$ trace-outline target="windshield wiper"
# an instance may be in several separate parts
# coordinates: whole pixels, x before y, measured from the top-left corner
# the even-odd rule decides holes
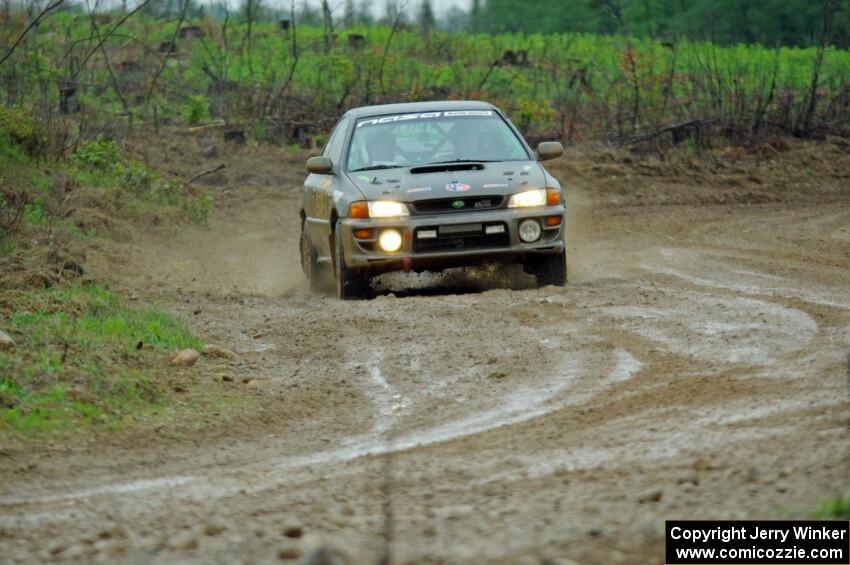
[[[375,170],[380,170],[400,168],[404,165],[376,165],[355,169],[349,172],[359,172]]]
[[[460,163],[468,163],[466,162],[474,163],[478,163],[495,162],[494,160],[480,159],[455,159],[449,160],[428,163],[421,166],[426,166],[443,164]]]

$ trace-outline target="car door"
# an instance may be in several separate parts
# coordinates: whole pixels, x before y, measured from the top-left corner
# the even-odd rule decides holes
[[[339,183],[338,176],[341,170],[341,154],[350,120],[345,117],[337,124],[328,140],[321,155],[331,159],[333,163],[333,174],[319,174],[311,173],[305,182],[303,207],[305,214],[306,227],[314,247],[318,252],[320,260],[326,260],[331,256],[330,243],[331,226],[330,220],[333,209],[333,193]]]

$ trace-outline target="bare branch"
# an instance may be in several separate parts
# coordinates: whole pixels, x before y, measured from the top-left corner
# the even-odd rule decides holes
[[[20,35],[0,61],[0,66],[12,55],[18,46],[32,29],[37,26],[41,19],[60,6],[66,0],[53,0],[33,19]]]
[[[190,184],[196,180],[201,178],[218,172],[226,168],[226,165],[222,163],[215,167],[211,169],[205,170],[198,173],[189,179],[187,180],[186,184]]]
[[[104,34],[100,36],[98,43],[88,52],[81,62],[74,78],[76,78],[85,66],[90,57],[98,50],[99,50],[105,41],[110,38],[117,29],[133,15],[149,4],[152,0],[143,0],[138,6],[124,16],[111,28]]]

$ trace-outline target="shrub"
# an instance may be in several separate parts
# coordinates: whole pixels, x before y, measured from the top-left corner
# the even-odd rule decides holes
[[[35,225],[45,223],[47,220],[47,214],[44,208],[44,198],[38,197],[25,205],[24,209],[23,218],[26,223]]]
[[[201,224],[206,224],[208,219],[209,214],[211,207],[211,202],[210,198],[202,194],[194,197],[187,198],[183,205],[183,208],[186,215],[191,221]]]
[[[27,154],[37,157],[41,157],[45,155],[47,148],[47,134],[45,126],[22,108],[11,106],[0,106],[0,136],[21,147]]]
[[[99,138],[95,140],[81,144],[71,156],[70,160],[72,165],[80,169],[99,172],[111,172],[115,171],[122,161],[122,156],[120,150],[115,142]]]
[[[29,203],[29,196],[25,191],[4,187],[0,187],[0,240],[4,240],[14,235],[25,215],[27,207]]]
[[[183,118],[190,124],[196,124],[208,119],[209,117],[209,102],[206,96],[202,95],[194,95],[189,97],[188,102],[183,107]]]
[[[118,174],[121,185],[137,196],[143,196],[149,193],[153,190],[159,178],[155,172],[137,161],[131,161],[124,165],[118,165]]]

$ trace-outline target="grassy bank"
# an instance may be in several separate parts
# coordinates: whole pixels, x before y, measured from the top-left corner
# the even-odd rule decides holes
[[[125,416],[157,406],[170,386],[166,375],[174,370],[166,363],[170,351],[190,347],[198,349],[203,345],[185,325],[163,312],[150,308],[134,308],[102,286],[67,284],[41,291],[6,291],[0,299],[3,328],[16,342],[16,348],[0,352],[0,428],[26,433],[70,428],[93,423],[119,423]]]
[[[119,427],[127,418],[173,406],[172,396],[191,391],[196,376],[168,364],[174,350],[203,346],[185,324],[164,311],[136,305],[91,276],[85,262],[87,251],[119,230],[126,234],[140,226],[165,223],[204,223],[211,204],[206,196],[162,175],[116,142],[95,138],[59,155],[55,138],[47,120],[21,107],[0,106],[0,329],[15,341],[14,347],[0,348],[0,435],[36,436],[93,425]]]

